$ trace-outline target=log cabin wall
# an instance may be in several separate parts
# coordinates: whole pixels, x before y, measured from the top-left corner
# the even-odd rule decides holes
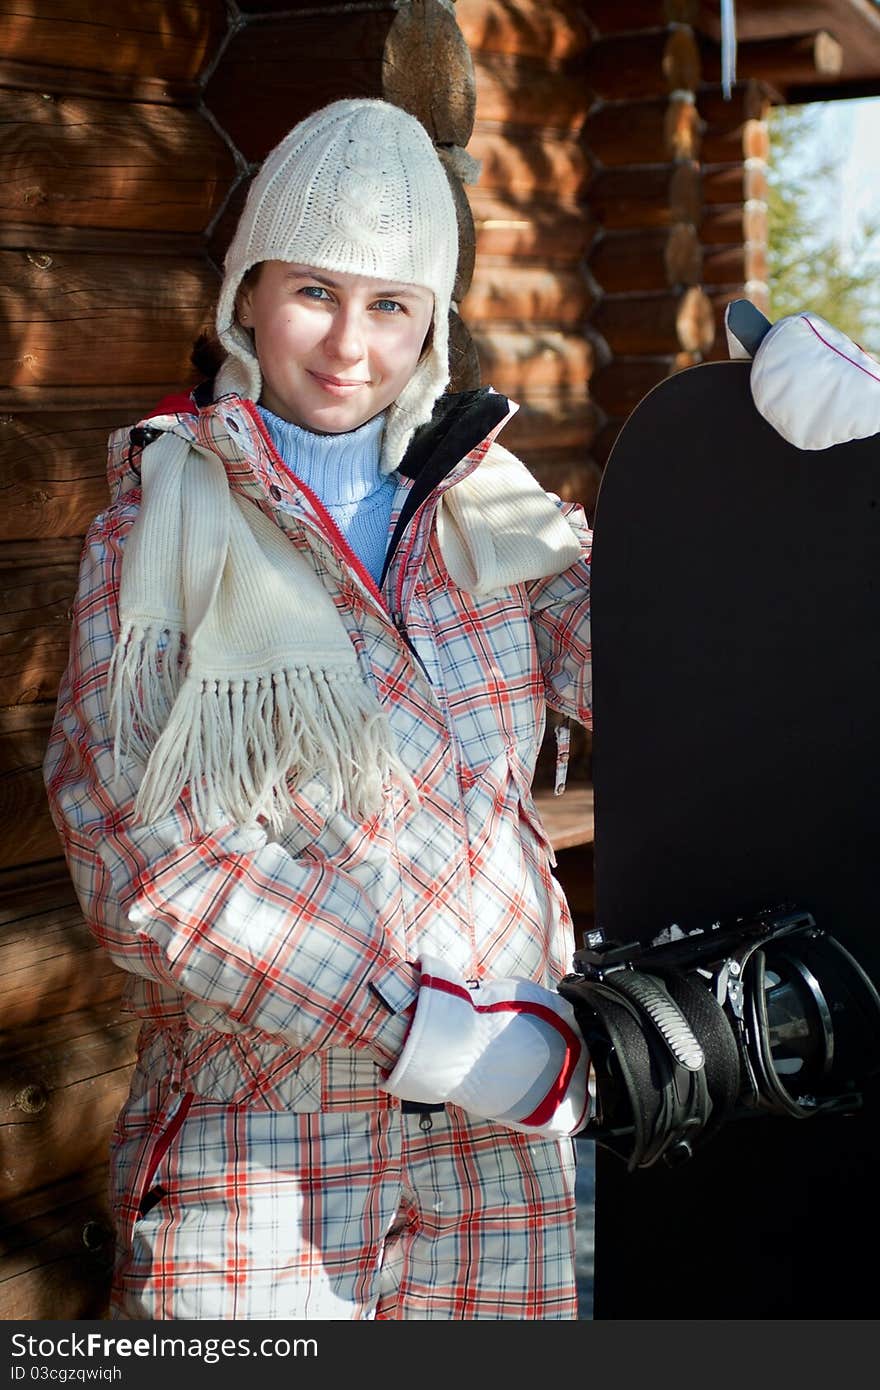
[[[194,338],[210,323],[222,256],[255,166],[296,120],[336,96],[385,96],[423,120],[445,161],[462,223],[457,299],[465,297],[473,265],[473,228],[463,184],[475,102],[472,62],[449,0],[360,5],[261,0],[41,0],[36,4],[0,0],[0,101],[6,133],[0,201],[0,277],[4,292],[3,374],[0,380],[0,456],[6,503],[0,521],[3,621],[0,672],[0,995],[0,1231],[0,1319],[80,1319],[104,1315],[112,1253],[111,1219],[105,1200],[107,1144],[133,1062],[135,1025],[119,1016],[120,973],[93,944],[78,909],[47,808],[40,770],[68,645],[69,618],[83,534],[106,502],[105,455],[109,430],[140,418],[165,394],[195,380],[189,360]],[[451,359],[455,386],[477,385],[479,370],[467,330],[453,314]]]

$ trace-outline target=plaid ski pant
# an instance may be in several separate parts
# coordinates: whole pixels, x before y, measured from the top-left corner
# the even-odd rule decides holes
[[[232,1106],[177,1093],[161,1082],[127,1104],[116,1125],[111,1156],[112,1197],[119,1218],[111,1319],[472,1320],[570,1320],[577,1317],[575,1281],[575,1159],[573,1143],[542,1140],[472,1119],[452,1106],[427,1118],[393,1109],[299,1113]]]

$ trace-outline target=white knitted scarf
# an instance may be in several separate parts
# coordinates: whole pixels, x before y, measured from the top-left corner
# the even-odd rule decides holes
[[[186,790],[196,822],[207,829],[227,819],[244,826],[263,820],[278,831],[295,811],[294,793],[316,776],[325,786],[328,811],[342,809],[359,821],[381,810],[387,782],[396,774],[413,803],[418,802],[413,781],[397,753],[386,715],[361,673],[354,648],[327,589],[290,539],[254,502],[231,491],[221,459],[171,429],[145,449],[142,456],[142,504],[125,546],[119,602],[120,628],[109,677],[116,775],[130,756],[147,765],[134,805],[139,818],[149,823],[167,814]],[[493,454],[443,496],[438,514],[438,537],[453,581],[479,594],[563,570],[577,558],[580,545],[559,510],[516,457],[496,446]]]

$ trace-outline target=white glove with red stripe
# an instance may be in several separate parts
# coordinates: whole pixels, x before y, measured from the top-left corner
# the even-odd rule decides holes
[[[753,401],[760,414],[790,443],[802,450],[822,450],[843,442],[880,434],[880,364],[838,329],[814,313],[804,312],[779,319],[767,332],[754,352],[750,380]]]
[[[584,1127],[589,1116],[589,1057],[570,1003],[559,994],[524,979],[494,979],[471,986],[449,965],[427,956],[420,961],[421,978],[416,1010],[401,1056],[382,1088],[403,1100],[433,1104],[449,1102],[475,1115],[527,1133],[555,1138],[574,1135]]]

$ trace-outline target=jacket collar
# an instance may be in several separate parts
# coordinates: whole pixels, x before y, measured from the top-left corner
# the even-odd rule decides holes
[[[410,515],[465,458],[499,428],[516,407],[508,398],[487,386],[467,391],[444,393],[435,404],[431,420],[416,430],[399,468],[399,473],[413,484],[407,510]],[[228,396],[216,401],[208,400],[210,383],[204,383],[188,398],[199,410],[186,412],[178,405],[177,415],[191,414],[193,433],[211,446],[230,465],[244,466],[240,441],[227,434],[228,417],[242,404],[237,397]],[[119,469],[120,458],[110,482],[125,490],[139,481],[136,467],[130,464],[132,448],[146,445],[167,427],[164,415],[148,417],[128,432],[125,464]],[[125,483],[118,474],[127,470],[127,464],[134,474]],[[207,416],[222,413],[222,418],[209,427]]]

